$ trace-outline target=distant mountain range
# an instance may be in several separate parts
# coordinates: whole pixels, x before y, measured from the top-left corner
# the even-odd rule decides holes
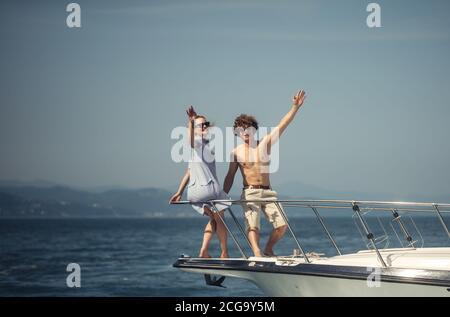
[[[291,182],[285,182],[274,186],[278,192],[290,197],[299,197],[307,199],[309,198],[314,199],[331,199],[354,200],[371,200],[394,201],[412,201],[423,202],[450,203],[450,191],[447,193],[436,193],[432,194],[416,193],[401,193],[401,190],[397,193],[389,192],[368,192],[353,190],[349,190],[344,188],[341,190],[332,190],[296,181]]]
[[[130,189],[118,186],[99,187],[92,189],[73,188],[65,185],[59,185],[45,181],[37,181],[28,183],[13,181],[0,181],[0,218],[51,218],[70,217],[75,218],[96,217],[183,217],[196,216],[191,207],[184,205],[169,205],[168,201],[173,192],[166,189],[154,188]],[[386,194],[370,194],[359,192],[342,192],[327,190],[297,182],[279,184],[273,188],[279,193],[279,199],[288,199],[294,197],[300,199],[321,199],[374,200],[399,200],[437,202],[446,203],[450,202],[450,194],[428,196],[422,195],[408,195],[400,197]],[[234,198],[238,199],[239,188],[236,187],[232,193]]]
[[[43,217],[48,218],[71,217],[139,217],[188,216],[192,214],[189,206],[169,205],[168,203],[171,193],[165,190],[155,188],[135,189],[117,189],[100,192],[91,192],[58,185],[40,187],[19,185],[15,186],[0,185],[0,217],[14,218],[19,217]]]

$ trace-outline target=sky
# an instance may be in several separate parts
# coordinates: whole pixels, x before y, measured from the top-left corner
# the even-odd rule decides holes
[[[77,1],[81,8],[81,28],[68,28],[66,22],[68,1],[18,1],[0,2],[0,147],[0,180],[11,179],[25,181],[40,179],[74,186],[89,187],[112,185],[131,187],[172,187],[178,183],[187,164],[171,160],[171,149],[175,142],[170,136],[173,129],[186,124],[185,107],[191,104],[219,128],[231,126],[235,117],[242,113],[254,114],[262,126],[274,126],[290,108],[292,95],[299,89],[305,89],[309,97],[280,141],[280,169],[271,176],[273,185],[289,182],[300,182],[325,189],[366,192],[439,194],[450,194],[450,106],[450,1],[378,1],[381,7],[381,28],[368,28],[366,24],[368,0],[267,1]],[[219,178],[222,183],[228,163],[217,163]]]

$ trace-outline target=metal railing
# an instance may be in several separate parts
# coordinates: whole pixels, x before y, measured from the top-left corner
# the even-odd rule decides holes
[[[403,234],[408,243],[414,247],[411,236],[401,218],[398,212],[412,212],[431,213],[437,216],[449,239],[450,239],[450,233],[447,225],[442,215],[444,213],[450,213],[450,204],[414,202],[369,201],[341,200],[262,200],[214,200],[203,202],[194,202],[197,204],[201,203],[208,204],[217,212],[214,203],[230,203],[234,205],[240,205],[246,203],[258,203],[262,204],[275,203],[286,223],[287,227],[304,259],[306,263],[311,263],[299,239],[293,231],[287,216],[282,207],[302,207],[312,209],[315,215],[326,235],[339,255],[343,255],[335,240],[331,232],[327,227],[324,220],[320,214],[318,209],[344,209],[352,211],[359,221],[363,229],[367,239],[375,252],[379,261],[383,267],[387,266],[375,242],[375,238],[363,216],[363,212],[367,210],[374,211],[387,211],[392,213],[393,219],[398,223]],[[224,218],[219,214],[221,220],[243,257],[248,258],[243,248],[227,224]],[[246,233],[231,209],[227,209],[242,235],[246,238],[247,242],[251,249],[251,244]],[[175,204],[192,204],[188,200],[174,203]]]

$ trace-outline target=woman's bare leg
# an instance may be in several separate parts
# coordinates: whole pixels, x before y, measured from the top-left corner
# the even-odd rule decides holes
[[[228,253],[227,244],[227,231],[222,219],[224,219],[224,211],[220,211],[219,213],[213,213],[216,224],[217,230],[216,230],[220,244],[221,250],[221,258],[227,258],[229,257]]]
[[[216,223],[213,217],[211,217],[212,216],[211,214],[210,218],[210,219],[206,225],[204,231],[203,239],[202,244],[200,251],[199,257],[204,258],[209,258],[212,256],[210,256],[208,251],[210,242],[216,230]],[[205,209],[205,215],[209,215]]]

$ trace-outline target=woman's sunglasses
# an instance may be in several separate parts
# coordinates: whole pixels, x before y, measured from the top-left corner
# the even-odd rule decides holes
[[[196,125],[195,124],[195,128],[202,128],[202,129],[210,127],[210,122],[207,121]]]

